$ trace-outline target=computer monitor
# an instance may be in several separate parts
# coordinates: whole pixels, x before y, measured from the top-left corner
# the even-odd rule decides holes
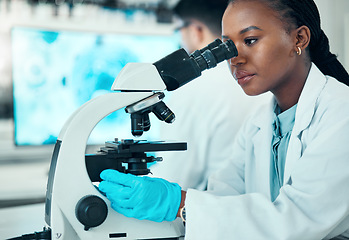
[[[66,30],[50,30],[28,27],[13,27],[11,31],[12,51],[13,99],[14,141],[17,146],[54,144],[61,129],[68,118],[76,109],[89,100],[99,95],[109,92],[115,78],[123,67],[129,62],[154,62],[158,60],[179,48],[179,37],[175,34],[152,34],[148,35],[87,32]],[[115,138],[132,138],[130,131],[130,116],[123,111],[119,110],[104,118],[96,127],[90,135],[89,144],[101,144]]]

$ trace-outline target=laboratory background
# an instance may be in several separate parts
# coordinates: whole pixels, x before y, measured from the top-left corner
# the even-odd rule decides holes
[[[70,115],[83,104],[93,98],[109,92],[114,79],[125,65],[130,62],[147,62],[152,63],[180,48],[180,36],[175,30],[174,17],[171,10],[178,0],[0,0],[0,239],[7,238],[39,230],[45,224],[43,214],[47,180],[54,144],[63,125]],[[347,70],[349,70],[349,0],[315,0],[320,12],[323,28],[330,41],[331,52],[336,54]],[[131,138],[129,116],[122,111],[117,111],[102,120],[91,133],[86,151],[93,153],[106,141],[117,138]],[[156,138],[156,125],[153,131],[144,136],[149,139]]]

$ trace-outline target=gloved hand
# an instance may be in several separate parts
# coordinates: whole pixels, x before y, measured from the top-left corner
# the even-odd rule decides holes
[[[141,177],[130,174],[121,173],[115,170],[107,169],[102,172],[100,176],[103,181],[99,185],[99,190],[107,195],[106,196],[111,202],[112,208],[125,216],[140,219],[145,219],[158,222],[165,221],[172,221],[176,219],[177,212],[179,208],[181,200],[181,188],[178,184],[169,182],[160,178],[154,178],[145,176]]]

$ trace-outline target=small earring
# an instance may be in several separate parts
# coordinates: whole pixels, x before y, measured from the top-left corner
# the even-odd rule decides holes
[[[298,50],[297,53],[299,55],[303,54],[302,53],[302,49],[299,47],[297,47]]]

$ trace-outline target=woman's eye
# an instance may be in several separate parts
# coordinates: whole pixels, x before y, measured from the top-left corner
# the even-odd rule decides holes
[[[245,44],[249,46],[252,45],[257,42],[257,39],[255,38],[251,38],[249,39],[245,39]]]

